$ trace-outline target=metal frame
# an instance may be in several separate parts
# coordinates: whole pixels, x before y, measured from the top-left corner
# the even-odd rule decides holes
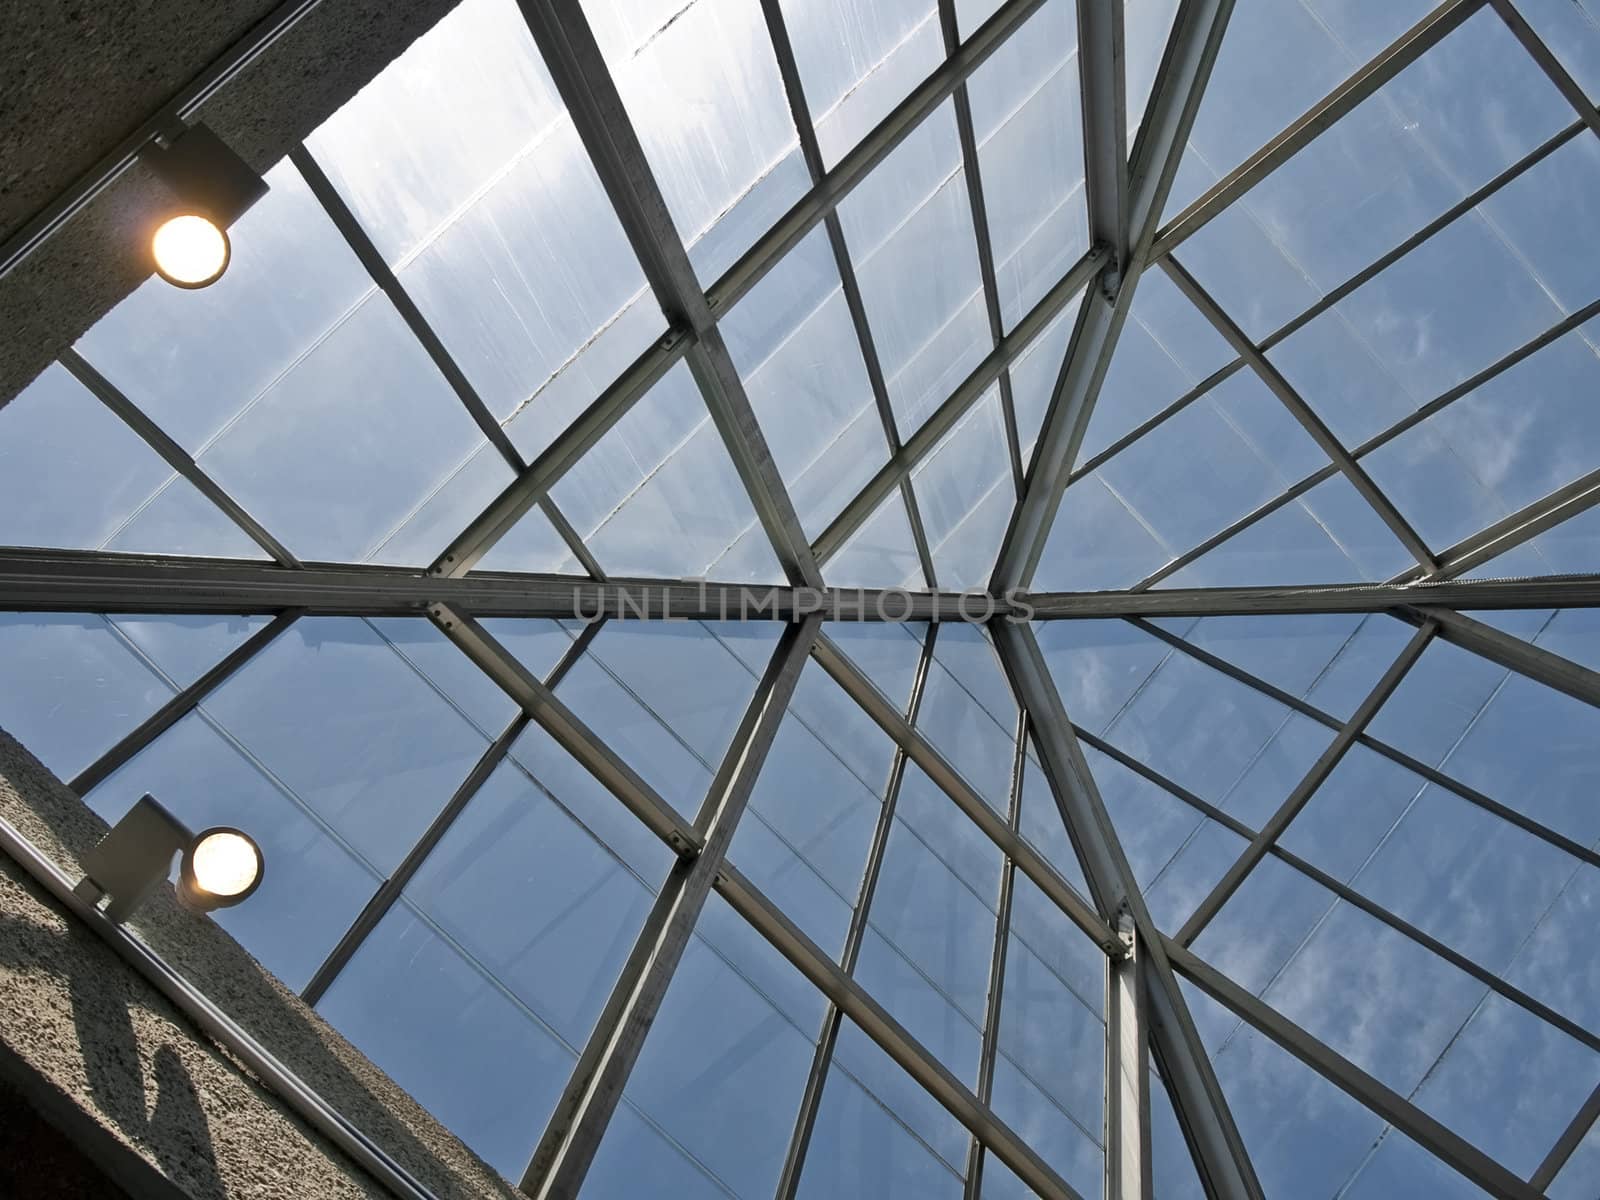
[[[1003,328],[967,79],[1047,1],[1011,0],[962,41],[952,0],[938,0],[946,58],[831,170],[825,166],[779,0],[761,6],[811,187],[715,284],[701,286],[580,6],[523,0],[521,9],[669,327],[533,462],[522,456],[306,147],[290,154],[320,205],[516,478],[424,569],[301,562],[80,353],[64,352],[63,366],[272,558],[273,562],[0,548],[0,608],[20,611],[266,613],[274,618],[83,770],[71,785],[86,794],[179,721],[302,615],[426,616],[519,707],[311,979],[303,997],[318,1002],[527,727],[537,723],[678,857],[521,1182],[532,1195],[576,1195],[706,899],[714,888],[828,1000],[777,1192],[796,1195],[839,1032],[848,1017],[969,1130],[968,1200],[993,1154],[1040,1196],[1069,1200],[1077,1195],[990,1106],[1016,873],[1026,875],[1106,956],[1106,1196],[1125,1200],[1150,1196],[1152,1056],[1210,1196],[1259,1197],[1261,1188],[1177,982],[1181,975],[1479,1186],[1498,1196],[1531,1196],[1551,1183],[1600,1114],[1600,1089],[1582,1106],[1525,1182],[1206,964],[1189,947],[1259,863],[1270,856],[1593,1051],[1600,1036],[1279,844],[1283,832],[1353,745],[1373,751],[1593,868],[1600,854],[1365,732],[1434,637],[1587,704],[1600,706],[1600,673],[1468,616],[1470,610],[1600,606],[1600,575],[1464,581],[1458,577],[1600,503],[1599,468],[1447,548],[1430,550],[1360,461],[1599,314],[1597,299],[1358,446],[1345,448],[1267,358],[1273,348],[1577,137],[1600,134],[1600,114],[1509,0],[1446,0],[1162,228],[1156,228],[1233,6],[1229,0],[1182,0],[1141,130],[1128,154],[1121,5],[1080,0],[1077,11],[1086,198],[1092,247],[1008,333]],[[1491,8],[1575,110],[1570,124],[1264,338],[1252,340],[1176,259],[1178,246],[1468,19]],[[1327,454],[1330,463],[1125,590],[1095,593],[1027,592],[1064,491],[1240,370],[1253,370]],[[1026,620],[1127,619],[1149,635],[1333,731],[1332,743],[1258,831],[1070,720]],[[766,589],[688,580],[610,579],[550,498],[550,488],[678,362],[687,362],[788,582]],[[954,108],[992,347],[919,428],[898,429],[837,205],[947,98]],[[1002,855],[976,1086],[956,1078],[852,978],[907,764],[923,770]],[[717,326],[720,319],[819,224],[825,229],[888,448],[887,462],[809,545]],[[835,963],[724,857],[806,662],[815,661],[892,742],[894,754],[842,955]],[[789,623],[696,817],[686,819],[557,696],[562,677],[587,653],[603,619],[720,619],[735,615]],[[1184,566],[1341,472],[1418,562],[1392,581],[1310,587],[1156,588]],[[1349,720],[1336,718],[1202,649],[1148,617],[1383,612],[1418,630]],[[999,386],[1017,501],[985,596],[940,592],[911,474],[991,386]],[[1075,460],[1141,273],[1158,263],[1237,357],[1089,461]],[[1246,849],[1173,937],[1155,928],[1079,745],[1105,753],[1248,842]],[[1019,707],[1009,811],[997,814],[916,725],[942,621],[986,621]],[[2,276],[126,169],[141,144],[170,129],[314,7],[315,0],[290,0],[4,245]],[[826,589],[821,568],[896,491],[903,498],[928,590]],[[821,629],[825,620],[930,620],[908,707],[889,701]],[[1078,295],[1082,301],[1030,467],[1022,461],[1009,369]],[[1020,834],[1020,789],[1031,743],[1092,893],[1087,901]],[[474,571],[495,542],[539,506],[590,578]],[[535,678],[479,621],[508,616],[590,620],[548,677]],[[327,1105],[267,1064],[264,1074],[317,1121]],[[383,1173],[382,1155],[335,1121],[334,1132]]]

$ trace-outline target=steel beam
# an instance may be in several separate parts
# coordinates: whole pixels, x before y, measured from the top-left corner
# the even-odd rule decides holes
[[[1109,1200],[1152,1200],[1149,1034],[1143,973],[1143,954],[1132,917],[1124,911],[1118,919],[1118,933],[1126,948],[1124,955],[1108,957],[1105,1005],[1106,1024],[1105,1145],[1105,1197]]]
[[[1511,1200],[1537,1200],[1539,1193],[1505,1168],[1407,1100],[1214,969],[1175,941],[1166,940],[1165,949],[1174,968],[1212,997],[1284,1049],[1490,1195]]]
[[[217,92],[245,70],[316,7],[320,0],[284,0],[88,169],[66,189],[33,216],[0,246],[0,278],[4,278],[107,188],[131,168],[141,152],[160,136],[173,132]]]
[[[829,620],[963,620],[962,607],[981,617],[985,604],[958,594],[865,589],[811,590],[675,580],[597,581],[575,577],[506,573],[476,573],[463,578],[443,578],[391,566],[311,564],[296,570],[263,563],[179,556],[114,554],[94,551],[0,550],[0,611],[223,613],[272,612],[297,607],[319,615],[422,616],[433,603],[453,604],[479,617],[514,616],[560,619],[796,619],[814,612]],[[996,611],[1010,611],[1010,606],[995,602]]]
[[[1178,944],[1189,947],[1232,895],[1325,782],[1403,680],[1432,639],[1437,626],[1426,620],[1290,793],[1188,918],[1174,939]]]
[[[70,374],[118,417],[174,470],[185,479],[277,563],[287,567],[298,567],[300,563],[290,550],[269,532],[201,468],[192,456],[75,350],[69,347],[60,352],[58,359]]]
[[[740,378],[648,162],[629,115],[581,7],[547,0],[520,0],[522,14],[652,290],[670,324],[693,334],[686,357],[715,425],[790,584],[820,588],[822,581],[814,556]]]
[[[1437,568],[1435,557],[1421,537],[1297,391],[1174,256],[1161,259],[1161,267],[1188,300],[1283,405],[1426,572]]]
[[[1295,614],[1300,613],[1380,612],[1420,605],[1463,609],[1515,609],[1600,606],[1600,574],[1503,580],[1444,580],[1433,582],[1226,588],[1163,589],[1141,592],[1026,593],[1015,596],[1018,610],[1032,609],[1032,619]]]
[[[1091,242],[1108,246],[1115,266],[1127,261],[1129,233],[1125,208],[1128,164],[1125,70],[1124,5],[1080,0],[1077,4],[1078,49],[1088,224]]]
[[[785,630],[736,730],[694,823],[703,840],[693,858],[680,858],[663,884],[522,1178],[520,1188],[540,1200],[576,1198],[720,871],[815,639],[821,622],[814,616]]]
[[[1003,851],[1086,935],[1108,952],[1120,946],[1106,917],[1089,906],[1032,846],[1011,830],[1004,817],[991,807],[925,737],[915,729],[840,650],[827,637],[819,637],[813,652],[820,665],[907,754],[910,759]]]
[[[68,785],[78,796],[83,797],[185,716],[193,711],[199,703],[292,624],[299,614],[298,610],[289,609],[281,613],[231,651],[81,771]]]
[[[1532,642],[1519,638],[1452,610],[1428,609],[1418,614],[1421,619],[1435,623],[1442,638],[1502,666],[1590,705],[1600,706],[1600,673],[1546,650]]]
[[[1167,255],[1225,209],[1442,40],[1481,8],[1486,0],[1446,0],[1235,169],[1211,187],[1160,231],[1150,254],[1153,260]]]
[[[1014,693],[1026,713],[1040,762],[1102,919],[1121,921],[1125,913],[1132,925],[1137,948],[1145,949],[1142,966],[1135,968],[1143,981],[1149,1032],[1198,1171],[1212,1197],[1262,1197],[1262,1190],[1142,896],[1033,634],[1026,625],[995,622],[991,629]],[[1141,1188],[1148,1176],[1142,1169],[1144,1152],[1134,1143]],[[1121,1132],[1118,1147],[1106,1151],[1122,1158],[1130,1146]],[[1119,1161],[1116,1171],[1135,1170],[1133,1164]]]
[[[1600,1086],[1596,1086],[1590,1095],[1529,1179],[1530,1185],[1540,1193],[1546,1192],[1556,1179],[1568,1161],[1600,1117]]]
[[[1023,497],[1012,514],[992,575],[991,590],[997,592],[1031,583],[1123,325],[1159,219],[1233,6],[1232,0],[1182,0],[1134,154],[1125,211],[1129,248],[1128,258],[1103,274],[1099,285],[1087,293],[1049,403]]]
[[[1433,575],[1420,581],[1428,583],[1452,579],[1473,570],[1559,525],[1586,512],[1600,502],[1600,468],[1541,498],[1449,548],[1440,555],[1440,566]]]

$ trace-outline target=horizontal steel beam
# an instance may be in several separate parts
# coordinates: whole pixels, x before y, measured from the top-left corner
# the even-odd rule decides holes
[[[423,616],[432,603],[450,603],[477,617],[693,619],[793,619],[818,612],[825,620],[979,620],[1010,609],[979,595],[872,589],[803,589],[678,580],[597,581],[571,576],[487,573],[452,579],[389,566],[313,564],[294,570],[263,563],[175,556],[137,556],[88,551],[0,550],[0,611],[223,613],[272,612],[297,607],[318,615]]]
[[[1600,606],[1600,575],[1574,575],[1505,580],[1451,580],[1405,584],[1358,584],[1267,587],[1167,589],[1137,592],[1021,593],[1014,598],[1018,608],[1037,620],[1139,616],[1147,617],[1381,612],[1420,605],[1463,609],[1515,609]]]

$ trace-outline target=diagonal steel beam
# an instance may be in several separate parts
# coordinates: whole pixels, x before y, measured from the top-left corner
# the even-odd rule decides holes
[[[1284,406],[1425,571],[1436,570],[1437,562],[1425,542],[1367,473],[1281,373],[1188,271],[1172,255],[1160,261],[1167,276]]]
[[[1582,87],[1570,74],[1510,0],[1491,0],[1492,8],[1592,132],[1600,136],[1600,112],[1590,100]]]
[[[1179,945],[1190,946],[1250,873],[1323,785],[1421,656],[1434,635],[1437,626],[1426,620],[1297,784],[1276,812],[1265,822],[1246,847],[1190,915],[1174,939]]]
[[[726,855],[821,624],[814,616],[785,630],[736,730],[694,823],[703,840],[696,856],[679,859],[663,884],[522,1178],[520,1188],[541,1200],[577,1196],[719,873],[724,869]]]
[[[1149,913],[1030,627],[1001,621],[991,626],[1007,677],[1027,717],[1040,762],[1102,919],[1131,922],[1136,948],[1145,951],[1141,971],[1150,1036],[1198,1170],[1212,1197],[1261,1197],[1263,1192],[1168,960],[1165,947]],[[1108,1147],[1107,1152],[1121,1155],[1126,1146]]]
[[[703,291],[598,44],[580,6],[548,0],[521,0],[520,9],[650,286],[670,325],[693,334],[685,355],[714,422],[787,578],[796,586],[821,587],[821,575],[786,488]]]
[[[1461,613],[1446,609],[1427,608],[1417,611],[1420,619],[1435,623],[1442,638],[1489,660],[1590,705],[1600,706],[1600,673],[1547,650],[1533,643],[1503,632]]]
[[[284,567],[298,567],[300,563],[290,550],[268,531],[201,467],[191,455],[74,349],[68,348],[59,353],[59,361],[70,374],[118,417],[175,471],[186,480],[275,561]]]
[[[1546,1192],[1600,1117],[1600,1086],[1596,1086],[1590,1095],[1529,1179],[1530,1185],[1540,1193]]]
[[[1091,242],[1109,247],[1114,265],[1127,262],[1129,229],[1126,210],[1128,161],[1125,68],[1124,5],[1093,0],[1077,0],[1079,67],[1085,167],[1085,189]]]
[[[1158,233],[1151,251],[1152,261],[1165,257],[1225,209],[1442,40],[1483,7],[1485,0],[1446,0],[1316,104],[1187,207]]]
[[[1125,214],[1129,248],[1127,259],[1107,269],[1086,296],[1051,397],[1022,499],[1012,514],[993,572],[991,590],[997,592],[1031,583],[1133,297],[1134,291],[1233,7],[1232,0],[1184,0],[1177,13],[1139,139],[1128,184]]]
[[[1463,1176],[1491,1195],[1506,1200],[1537,1200],[1539,1193],[1494,1160],[1397,1093],[1172,940],[1164,940],[1165,950],[1174,968],[1238,1016]]]
[[[1475,569],[1568,520],[1583,514],[1600,502],[1600,469],[1596,469],[1441,552],[1439,570],[1417,581],[1428,583],[1450,580]]]

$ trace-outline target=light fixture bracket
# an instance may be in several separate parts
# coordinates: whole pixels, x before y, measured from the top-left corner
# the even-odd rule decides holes
[[[264,180],[208,126],[195,123],[176,136],[149,143],[140,156],[164,184],[182,208],[206,217],[220,228],[227,229],[270,189]]]

